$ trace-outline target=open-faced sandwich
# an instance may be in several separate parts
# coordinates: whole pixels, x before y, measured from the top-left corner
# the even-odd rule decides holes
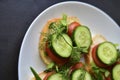
[[[98,35],[98,34],[93,37],[89,27],[82,25],[77,17],[68,17],[67,15],[63,15],[63,17],[61,18],[57,18],[49,20],[44,27],[41,33],[40,37],[39,48],[39,52],[40,56],[43,61],[47,66],[47,69],[39,74],[38,75],[32,67],[31,66],[31,71],[32,71],[35,77],[34,76],[33,80],[120,80],[120,64],[119,57],[120,53],[118,48],[117,50],[117,45],[113,43],[106,40],[102,35]]]

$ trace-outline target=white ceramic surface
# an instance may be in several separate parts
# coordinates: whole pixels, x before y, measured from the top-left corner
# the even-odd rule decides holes
[[[32,76],[33,76],[30,70],[30,66],[32,66],[37,72],[41,72],[42,71],[46,68],[44,63],[43,63],[39,57],[38,48],[39,37],[40,35],[41,30],[47,21],[50,19],[58,17],[61,17],[63,13],[64,13],[70,16],[75,16],[79,18],[81,23],[89,27],[93,35],[98,33],[103,35],[110,41],[114,42],[115,43],[119,43],[120,45],[120,39],[119,35],[120,33],[120,29],[119,27],[109,16],[99,9],[91,5],[85,3],[72,1],[67,1],[69,2],[64,2],[56,4],[50,7],[45,10],[39,15],[38,16],[32,23],[26,33],[25,37],[24,37],[20,52],[19,59],[18,70],[18,74],[19,80],[31,80]]]

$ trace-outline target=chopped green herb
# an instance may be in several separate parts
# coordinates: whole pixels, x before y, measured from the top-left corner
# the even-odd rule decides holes
[[[83,72],[78,78],[78,80],[84,80],[85,78],[86,71],[84,69]]]
[[[52,61],[51,63],[47,65],[48,70],[49,69],[54,67],[55,65],[54,61],[53,63]]]
[[[62,25],[63,26],[67,26],[67,15],[63,14],[62,20],[60,21]]]
[[[94,74],[93,75],[93,79],[98,80],[104,80],[103,73],[105,74],[105,77],[109,76],[109,71],[108,70],[96,67],[92,67],[93,72]]]
[[[37,73],[31,66],[30,68],[36,80],[42,80]]]
[[[105,72],[105,77],[108,77],[110,74],[110,72],[108,71]]]
[[[69,62],[73,64],[79,62],[81,57],[81,52],[77,50],[79,49],[75,47],[73,47],[72,53],[70,59],[70,61]]]
[[[118,58],[120,58],[120,49],[117,49],[118,54]]]

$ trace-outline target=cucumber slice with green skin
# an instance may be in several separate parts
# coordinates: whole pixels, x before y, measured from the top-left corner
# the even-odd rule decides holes
[[[54,74],[50,76],[49,76],[47,80],[63,80],[62,74],[58,73],[56,73]]]
[[[71,38],[66,34],[64,33],[60,35],[56,34],[53,34],[52,37],[52,47],[56,54],[61,57],[63,58],[67,58],[70,57],[72,50],[72,42]]]
[[[116,62],[118,55],[117,50],[113,43],[107,41],[105,42],[104,42],[100,44],[99,45],[97,49],[97,55],[100,60],[101,61],[105,64],[110,65],[114,64]]]
[[[92,80],[92,78],[90,74],[86,71],[81,69],[78,69],[73,72],[72,73],[71,80]]]
[[[118,64],[115,66],[114,67],[112,71],[113,80],[120,80],[120,64]]]
[[[88,27],[84,26],[78,26],[74,31],[72,36],[73,40],[73,41],[75,45],[76,46],[83,49],[83,51],[81,52],[87,53],[89,48],[92,43],[91,33]]]

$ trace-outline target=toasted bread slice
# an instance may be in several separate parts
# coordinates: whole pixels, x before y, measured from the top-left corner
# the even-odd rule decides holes
[[[41,58],[45,64],[47,64],[47,65],[53,61],[49,58],[49,56],[45,53],[45,43],[42,43],[42,42],[45,36],[41,34],[40,36],[40,40],[39,40],[39,53]],[[62,19],[61,18],[55,18],[48,21],[44,27],[43,27],[42,33],[47,33],[48,32],[48,28],[51,22],[52,23],[52,22],[56,22]],[[79,19],[77,17],[69,17],[67,18],[67,21],[69,25],[71,23],[73,22],[76,21],[76,22],[79,22]],[[42,44],[41,43],[42,43]]]

